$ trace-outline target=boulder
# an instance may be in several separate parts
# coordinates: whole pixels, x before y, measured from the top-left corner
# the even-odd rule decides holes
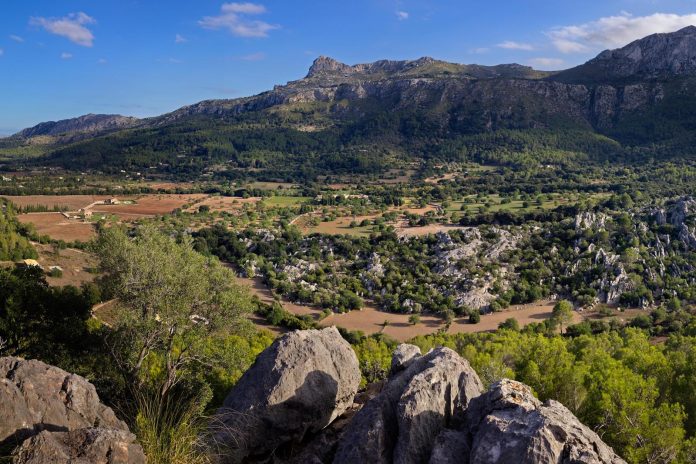
[[[467,429],[463,429],[461,434],[468,434],[472,437],[470,454],[467,460],[455,462],[468,462],[480,464],[495,463],[551,463],[568,464],[575,463],[618,464],[624,462],[610,447],[603,443],[599,436],[581,423],[569,410],[559,403],[551,400],[542,404],[532,393],[529,387],[519,382],[505,379],[491,386],[488,392],[473,400],[467,412]],[[444,443],[440,448],[448,449],[447,443],[452,439],[445,437]],[[443,463],[455,461],[439,460]]]
[[[449,348],[438,348],[411,360],[407,367],[390,378],[379,395],[370,401],[357,413],[340,440],[334,462],[338,464],[362,462],[381,463],[416,463],[427,462],[432,451],[433,443],[443,428],[460,423],[471,399],[481,394],[483,388],[480,380],[467,361]],[[401,352],[412,350],[405,348],[398,351],[401,358]]]
[[[214,436],[216,446],[225,448],[223,460],[227,462],[239,462],[247,457],[268,455],[282,445],[301,441],[306,434],[318,432],[327,426],[352,405],[361,380],[359,365],[355,354],[350,346],[341,336],[335,327],[319,330],[296,331],[278,338],[272,345],[259,355],[253,366],[245,373],[227,397],[222,407],[218,410]]]
[[[413,361],[421,355],[420,347],[404,343],[399,345],[398,346],[393,353],[392,358],[390,371],[390,375],[393,375],[407,368],[411,363]]]
[[[0,363],[0,445],[19,444],[25,439],[45,430],[52,431],[69,431],[89,427],[104,427],[120,430],[128,431],[126,424],[118,419],[112,410],[100,402],[95,387],[82,377],[36,360],[26,360],[14,357],[2,357]]]
[[[43,431],[25,441],[15,454],[12,464],[145,464],[146,460],[141,447],[135,443],[135,437],[132,433],[122,430],[102,428],[85,428],[66,432],[55,432]]]

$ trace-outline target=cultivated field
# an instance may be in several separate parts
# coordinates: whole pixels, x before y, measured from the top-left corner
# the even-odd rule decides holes
[[[17,215],[17,218],[20,222],[33,224],[36,230],[39,235],[46,235],[55,240],[62,240],[68,242],[80,241],[87,242],[95,236],[95,232],[93,224],[67,218],[60,213],[30,213]]]
[[[78,287],[84,283],[93,281],[96,275],[88,271],[96,267],[96,260],[94,256],[84,251],[69,248],[65,249],[58,249],[50,245],[32,243],[39,254],[38,261],[47,272],[51,266],[60,266],[63,271],[62,277],[53,277],[47,276],[47,280],[50,285],[57,286],[73,285]]]
[[[216,196],[210,196],[210,197],[200,200],[188,207],[185,211],[190,212],[196,212],[202,206],[208,206],[211,212],[220,212],[224,211],[229,212],[233,212],[241,210],[246,204],[255,204],[261,200],[261,197],[240,198],[236,197]]]
[[[140,196],[133,198],[135,202],[130,204],[104,205],[96,205],[91,209],[95,213],[100,213],[111,214],[125,220],[129,220],[160,215],[169,214],[178,208],[182,209],[206,198],[209,195],[203,194],[153,194]]]
[[[29,195],[25,196],[3,196],[17,207],[42,206],[51,209],[55,208],[73,211],[83,208],[91,204],[99,201],[103,201],[114,196],[102,195]]]

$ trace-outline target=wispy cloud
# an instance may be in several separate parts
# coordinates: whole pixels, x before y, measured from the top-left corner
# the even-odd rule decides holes
[[[469,50],[470,53],[477,54],[484,54],[489,52],[490,50],[490,48],[486,47],[477,47],[479,48],[474,48]]]
[[[581,53],[599,49],[620,47],[650,34],[672,32],[690,25],[696,25],[696,14],[688,14],[684,15],[657,13],[646,16],[634,16],[627,12],[623,12],[619,15],[599,18],[598,20],[581,24],[554,28],[546,33],[551,40],[556,49],[563,53]]]
[[[530,44],[526,43],[519,42],[513,41],[505,41],[496,45],[496,46],[500,48],[512,50],[530,51],[534,50],[534,46]]]
[[[72,58],[74,56],[70,53],[64,52],[60,55],[61,59],[67,60]]]
[[[398,20],[400,21],[407,20],[409,17],[409,13],[405,11],[397,11],[396,14]]]
[[[248,61],[260,61],[265,59],[266,58],[266,54],[262,52],[257,52],[251,54],[240,57],[241,60]]]
[[[25,41],[23,37],[16,35],[12,34],[8,36],[10,39],[16,42],[21,43]]]
[[[107,64],[108,62],[109,61],[104,58],[101,58],[97,60],[97,63],[100,64]]]
[[[226,3],[222,5],[220,14],[217,16],[207,16],[199,21],[199,25],[204,28],[216,30],[221,29],[226,29],[232,34],[239,37],[256,38],[260,38],[267,37],[269,32],[280,27],[263,21],[249,18],[249,16],[258,15],[268,12],[264,5],[251,3]]]
[[[0,56],[3,56],[4,55],[4,51],[1,47],[0,49]]]
[[[188,42],[188,39],[187,39],[183,36],[179,34],[176,34],[175,37],[175,43],[179,44]]]
[[[528,61],[529,64],[534,67],[543,69],[548,70],[553,70],[557,69],[565,63],[563,59],[556,58],[538,57],[539,58],[534,58]]]
[[[34,17],[30,18],[30,24],[42,27],[49,32],[56,35],[64,37],[76,44],[87,47],[93,46],[94,37],[93,33],[88,29],[87,25],[96,23],[95,19],[82,12],[77,13],[71,13],[64,17],[60,18],[56,18]]]

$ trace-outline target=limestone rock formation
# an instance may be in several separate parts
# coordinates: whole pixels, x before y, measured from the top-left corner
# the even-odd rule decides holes
[[[69,463],[73,464],[92,463],[145,463],[145,458],[142,449],[135,441],[126,424],[118,419],[112,410],[101,403],[94,386],[82,377],[36,360],[26,360],[14,357],[0,358],[0,447],[7,448],[19,447],[13,458],[15,463]]]
[[[120,430],[128,430],[126,424],[117,419],[112,410],[101,403],[94,386],[82,377],[35,360],[28,360],[12,357],[0,358],[0,415],[3,419],[0,423],[0,444],[12,439],[18,442],[43,430],[56,431],[65,431],[88,427],[105,427]]]
[[[555,401],[548,401],[543,404],[534,397],[528,386],[518,382],[505,379],[491,386],[489,391],[472,401],[467,416],[468,431],[472,437],[470,456],[467,462],[484,464],[491,463],[588,463],[607,463],[618,464],[624,462],[611,448],[602,442],[598,435],[582,424],[578,420],[567,408]],[[463,462],[458,459],[448,462]]]
[[[67,432],[54,432],[44,431],[25,441],[16,453],[12,464],[114,464],[118,463],[129,464],[145,464],[146,460],[141,447],[134,443],[136,437],[128,431],[102,428],[85,428]]]
[[[338,464],[362,462],[385,463],[412,463],[427,462],[432,450],[432,444],[441,430],[461,420],[469,402],[482,392],[482,383],[467,361],[448,348],[438,348],[411,361],[406,369],[391,377],[380,394],[365,405],[352,420],[339,443],[334,463]]]
[[[263,456],[271,453],[279,446],[287,443],[298,442],[308,433],[316,433],[324,428],[351,406],[358,389],[361,377],[357,359],[351,347],[341,336],[336,327],[319,330],[296,331],[278,338],[271,347],[261,353],[254,364],[242,377],[226,399],[222,408],[218,411],[219,423],[215,437],[216,444],[226,449],[225,460],[229,462],[238,462],[249,456]]]
[[[400,345],[394,352],[390,376],[385,384],[373,384],[356,396],[352,406],[347,396],[330,401],[337,391],[354,392],[357,385],[349,373],[358,367],[354,358],[342,352],[348,348],[334,328],[318,331],[295,332],[284,336],[263,353],[226,400],[226,408],[236,404],[242,414],[230,416],[228,423],[243,440],[222,457],[222,461],[233,462],[339,464],[349,463],[478,464],[496,463],[621,464],[625,462],[591,430],[579,422],[567,408],[554,401],[540,402],[523,383],[503,379],[484,392],[479,378],[467,361],[448,348],[437,348],[423,355],[415,345]],[[314,372],[319,362],[339,386],[327,389],[330,382],[302,382],[309,372]],[[299,392],[289,405],[286,398],[292,392]]]

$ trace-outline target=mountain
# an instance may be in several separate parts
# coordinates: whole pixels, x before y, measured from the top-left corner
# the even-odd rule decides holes
[[[488,66],[454,64],[427,57],[408,61],[381,61],[351,66],[325,56],[316,59],[305,77],[251,97],[228,100],[206,100],[154,118],[126,122],[129,128],[75,142],[53,144],[46,155],[35,162],[75,169],[128,169],[145,167],[189,175],[209,170],[231,177],[254,175],[278,178],[313,178],[324,173],[377,172],[405,162],[474,160],[480,162],[516,165],[638,159],[642,157],[692,156],[696,136],[696,28],[689,27],[673,33],[652,35],[617,50],[603,52],[584,65],[554,74],[515,64]]]
[[[620,49],[604,51],[595,58],[584,64],[557,74],[551,78],[559,82],[580,83],[639,82],[647,80],[694,74],[696,70],[696,27],[690,26],[673,33],[654,34],[635,41]]]
[[[102,134],[135,126],[139,121],[139,119],[120,115],[100,114],[88,114],[74,118],[56,121],[44,122],[30,128],[25,129],[11,136],[11,138],[25,140],[37,137],[51,137],[53,141],[68,142],[74,141],[78,139]]]

